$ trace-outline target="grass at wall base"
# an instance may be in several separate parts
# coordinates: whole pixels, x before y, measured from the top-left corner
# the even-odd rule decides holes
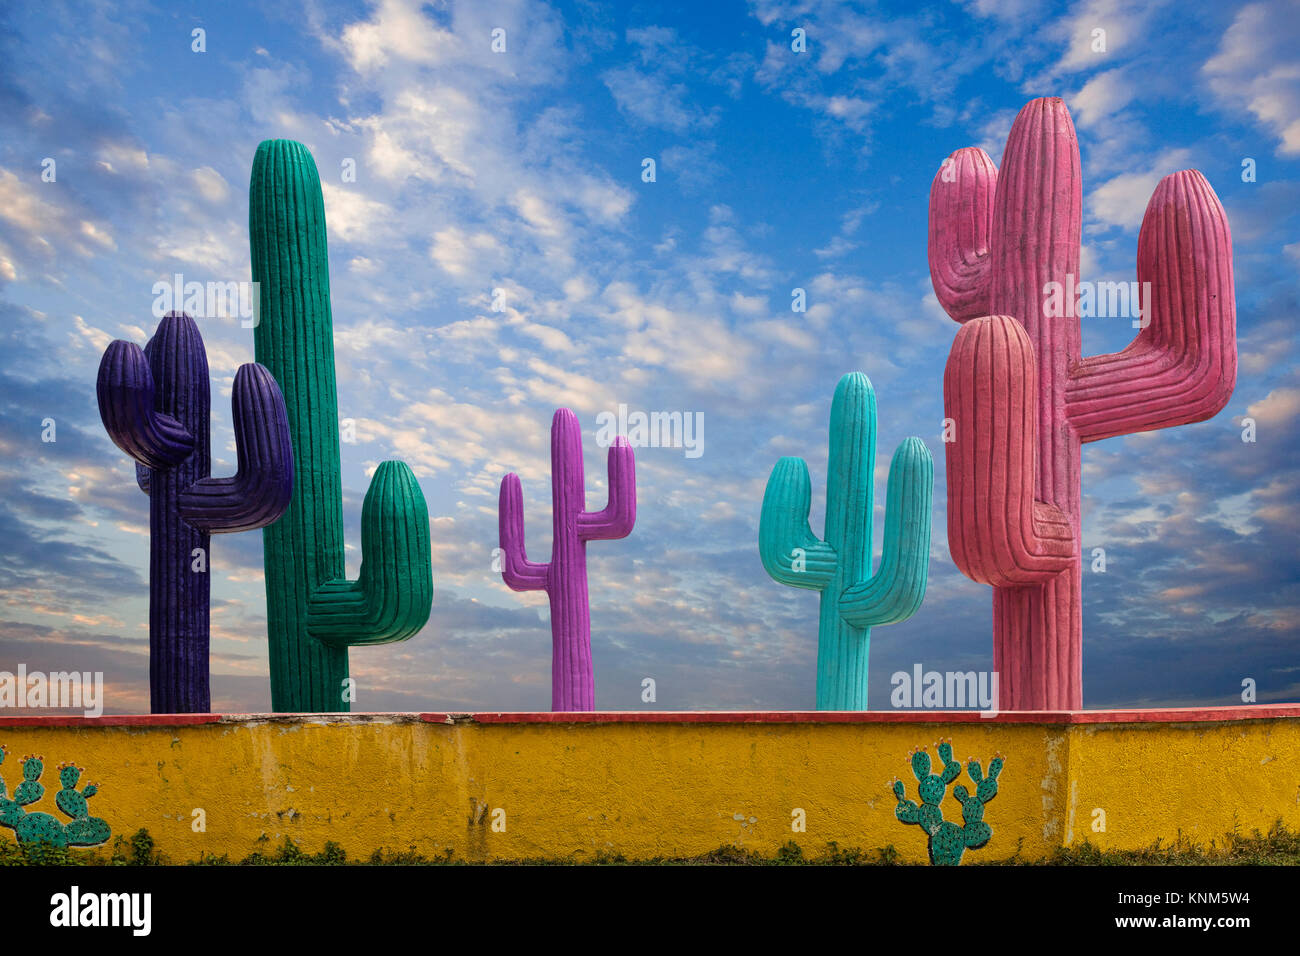
[[[709,853],[688,857],[664,857],[634,860],[615,855],[583,859],[557,857],[480,863],[455,858],[450,854],[432,859],[410,852],[378,850],[367,859],[352,859],[336,844],[327,844],[318,854],[305,853],[287,838],[278,848],[260,847],[238,861],[223,857],[208,857],[193,861],[172,861],[156,852],[149,832],[142,828],[128,838],[118,837],[108,853],[85,854],[39,844],[23,846],[0,842],[0,866],[79,866],[232,865],[295,866],[308,865],[565,865],[802,866],[902,866],[893,844],[877,849],[842,848],[832,842],[818,849],[806,849],[791,841],[769,857],[732,846],[721,846]],[[1142,850],[1102,850],[1086,841],[1075,847],[1059,849],[1049,857],[1039,860],[1020,859],[1017,853],[1005,858],[966,861],[963,866],[1093,866],[1300,865],[1300,835],[1278,824],[1266,832],[1256,830],[1249,834],[1229,834],[1205,848],[1181,840],[1169,845],[1157,842]]]

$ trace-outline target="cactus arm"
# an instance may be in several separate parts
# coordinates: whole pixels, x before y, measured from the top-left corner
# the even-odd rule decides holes
[[[987,804],[998,794],[998,778],[1003,767],[1003,758],[996,754],[994,759],[990,762],[988,776],[977,785],[976,796],[981,802]]]
[[[134,463],[137,485],[146,496],[151,495],[152,481],[152,470],[138,461]],[[155,342],[151,337],[146,343],[144,350],[147,362],[151,360],[150,356]]]
[[[782,457],[774,467],[766,488],[760,518],[759,550],[763,566],[774,580],[795,587],[816,590],[824,589],[835,575],[837,556],[833,547],[821,541],[814,535],[808,522],[811,505],[811,482],[806,463],[798,457]],[[802,558],[794,554],[796,548],[803,551]],[[796,561],[802,561],[804,568],[796,569]]]
[[[902,622],[912,616],[921,605],[926,590],[930,541],[933,483],[933,462],[929,451],[919,438],[910,437],[898,446],[891,462],[888,482],[884,547],[881,563],[875,575],[846,589],[840,598],[839,609],[845,621],[858,628]]]
[[[928,753],[923,749],[919,749],[910,754],[910,765],[916,778],[919,783],[924,781],[930,774],[932,764]]]
[[[122,340],[114,340],[108,347],[100,363],[96,391],[102,422],[112,441],[139,464],[152,468],[171,468],[192,454],[195,446],[195,439],[178,420],[155,409],[155,384],[145,352],[133,344]]]
[[[1072,524],[1058,508],[1034,499],[1037,428],[1037,376],[1031,343],[1023,327],[1010,316],[987,316],[965,323],[956,336],[944,373],[944,413],[955,421],[955,441],[946,442],[949,544],[954,563],[971,579],[998,587],[1014,587],[1044,581],[1068,567],[1075,561]]]
[[[906,824],[920,825],[920,808],[915,802],[905,797],[905,789],[902,781],[896,779],[893,783],[893,791],[898,801],[895,812],[897,820]]]
[[[953,759],[951,739],[944,739],[937,743],[937,751],[944,766],[940,778],[945,788],[960,776],[962,768],[960,761]],[[954,790],[954,795],[958,791]]]
[[[207,532],[237,532],[261,528],[277,520],[289,505],[294,487],[294,462],[284,398],[278,385],[265,367],[254,362],[240,367],[234,379],[232,402],[238,464],[236,475],[225,478],[203,478],[193,484],[179,496],[179,513],[194,527]]]
[[[606,507],[598,512],[581,511],[577,518],[577,531],[580,538],[587,540],[607,540],[625,538],[634,528],[636,513],[636,491],[634,453],[627,439],[619,435],[609,449],[607,458],[608,480],[608,502]],[[520,547],[522,552],[523,537],[521,532],[519,539]]]
[[[928,253],[933,288],[940,304],[955,321],[963,322],[990,312],[991,261],[989,251],[997,177],[997,169],[988,155],[978,147],[966,147],[953,153],[936,174],[930,191]]]
[[[428,510],[422,493],[410,467],[399,461],[384,461],[371,481],[362,509],[362,564],[357,581],[341,579],[322,583],[312,593],[307,604],[307,628],[309,635],[334,648],[400,642],[417,634],[429,617],[433,595]]]
[[[499,497],[499,545],[504,554],[503,579],[507,586],[516,591],[545,590],[548,584],[549,564],[529,561],[526,556],[521,482],[517,474],[511,473],[502,478]]]
[[[920,808],[915,802],[908,799],[900,799],[895,811],[896,817],[899,821],[908,824],[920,825]]]
[[[1139,237],[1137,269],[1140,290],[1150,289],[1149,300],[1142,303],[1147,325],[1127,348],[1117,353],[1085,358],[1073,368],[1066,393],[1066,412],[1083,442],[1201,421],[1213,416],[1227,404],[1235,385],[1237,366],[1234,289],[1230,230],[1223,207],[1202,173],[1189,169],[1164,177],[1148,202]]]
[[[991,826],[983,820],[965,824],[962,830],[963,842],[968,849],[979,849],[986,845],[991,838],[992,834]]]

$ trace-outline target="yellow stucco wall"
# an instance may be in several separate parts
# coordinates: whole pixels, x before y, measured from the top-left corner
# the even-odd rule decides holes
[[[1168,844],[1180,835],[1198,845],[1222,844],[1223,835],[1236,831],[1247,834],[1256,828],[1266,830],[1279,819],[1293,831],[1300,830],[1300,718],[1245,720],[1217,723],[1166,723],[1090,725],[1071,727],[1069,781],[1073,811],[1066,824],[1066,843],[1087,840],[1106,849],[1133,849],[1149,846],[1158,836]],[[1097,808],[1105,812],[1105,832],[1095,832],[1091,825]]]
[[[100,785],[89,805],[120,836],[147,827],[160,851],[176,862],[212,853],[243,857],[267,837],[273,850],[287,835],[310,853],[335,840],[354,858],[381,848],[435,856],[450,848],[459,859],[589,856],[605,849],[631,858],[702,853],[729,843],[769,854],[792,839],[814,855],[830,843],[867,849],[893,844],[904,861],[925,861],[925,834],[895,821],[890,781],[897,775],[915,800],[917,787],[906,760],[909,750],[951,736],[957,758],[1007,756],[998,795],[986,808],[994,839],[965,858],[1041,857],[1059,844],[1087,839],[1109,848],[1137,848],[1182,834],[1205,845],[1233,829],[1266,829],[1277,819],[1300,830],[1300,717],[1213,722],[1079,725],[993,722],[909,723],[711,723],[689,722],[523,723],[430,722],[411,715],[238,719],[191,726],[22,726],[0,721],[0,741],[11,754],[0,771],[11,792],[21,777],[19,757],[32,752],[44,756],[46,797],[28,809],[53,813],[59,761],[86,767],[82,781]],[[948,790],[944,817],[960,824],[960,808]],[[806,833],[791,832],[795,808],[806,813]],[[1093,808],[1104,809],[1106,830],[1093,832]],[[206,830],[192,829],[195,809],[204,810]],[[505,832],[492,830],[498,811],[504,811]]]

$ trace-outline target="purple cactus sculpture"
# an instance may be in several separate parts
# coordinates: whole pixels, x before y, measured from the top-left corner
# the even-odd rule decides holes
[[[636,512],[635,468],[633,451],[626,438],[618,437],[608,451],[608,504],[602,511],[586,511],[581,432],[577,417],[571,410],[562,408],[554,413],[551,434],[553,512],[552,560],[547,564],[528,561],[524,543],[524,523],[521,482],[514,472],[504,477],[500,486],[499,511],[500,546],[504,554],[503,579],[515,591],[545,590],[549,597],[553,647],[552,680],[552,711],[590,711],[594,709],[594,675],[591,657],[586,545],[589,540],[625,538],[634,528]]]
[[[96,388],[101,418],[111,439],[137,463],[137,480],[150,499],[150,683],[152,713],[190,713],[210,710],[208,535],[259,529],[277,520],[289,504],[294,484],[294,463],[283,394],[268,369],[253,362],[240,367],[234,379],[232,403],[238,466],[233,478],[210,478],[209,375],[205,350],[196,323],[186,314],[168,313],[144,349],[123,340],[112,341],[101,360]]]

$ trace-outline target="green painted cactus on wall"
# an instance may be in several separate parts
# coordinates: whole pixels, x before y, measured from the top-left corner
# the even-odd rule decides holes
[[[70,764],[59,765],[61,788],[56,795],[56,807],[71,820],[66,825],[50,814],[26,809],[44,796],[46,787],[40,782],[44,769],[44,761],[40,756],[28,755],[22,759],[23,782],[15,787],[13,798],[8,797],[4,781],[0,778],[0,825],[13,830],[19,844],[45,844],[58,847],[92,847],[106,842],[111,834],[110,826],[103,819],[91,816],[87,800],[97,793],[97,786],[89,783],[80,791],[76,789],[83,769]],[[7,749],[0,745],[0,765],[7,756]]]
[[[923,748],[912,752],[909,757],[913,772],[918,782],[919,804],[906,798],[904,784],[896,778],[891,784],[898,802],[895,813],[897,819],[906,824],[920,826],[928,835],[927,849],[931,865],[959,865],[966,849],[980,849],[991,840],[992,829],[984,820],[984,806],[998,794],[998,780],[1004,761],[1000,754],[995,755],[986,777],[978,760],[970,759],[967,769],[976,786],[975,795],[970,794],[963,784],[953,788],[953,796],[962,806],[963,826],[944,819],[940,804],[949,786],[961,775],[961,763],[953,758],[951,740],[937,742],[936,749],[944,767],[939,774],[931,773],[931,759]]]
[[[277,712],[347,711],[348,647],[408,640],[427,623],[433,594],[428,513],[424,498],[411,468],[399,461],[384,461],[374,475],[362,508],[362,563],[358,581],[345,580],[340,447],[324,204],[317,168],[306,146],[285,139],[261,142],[255,156],[250,183],[249,221],[253,279],[260,287],[260,315],[255,331],[256,358],[272,372],[284,392],[297,471],[293,499],[281,520],[263,530],[273,710]]]
[[[760,558],[769,575],[782,584],[821,591],[817,669],[816,707],[820,710],[867,710],[869,644],[872,625],[903,622],[919,609],[925,593],[928,572],[933,484],[933,460],[923,441],[913,436],[902,441],[893,455],[888,479],[883,556],[874,576],[871,572],[876,406],[874,390],[867,376],[857,371],[841,377],[832,402],[824,538],[820,541],[810,529],[811,481],[806,463],[799,457],[782,457],[773,469],[765,492],[760,520]]]

